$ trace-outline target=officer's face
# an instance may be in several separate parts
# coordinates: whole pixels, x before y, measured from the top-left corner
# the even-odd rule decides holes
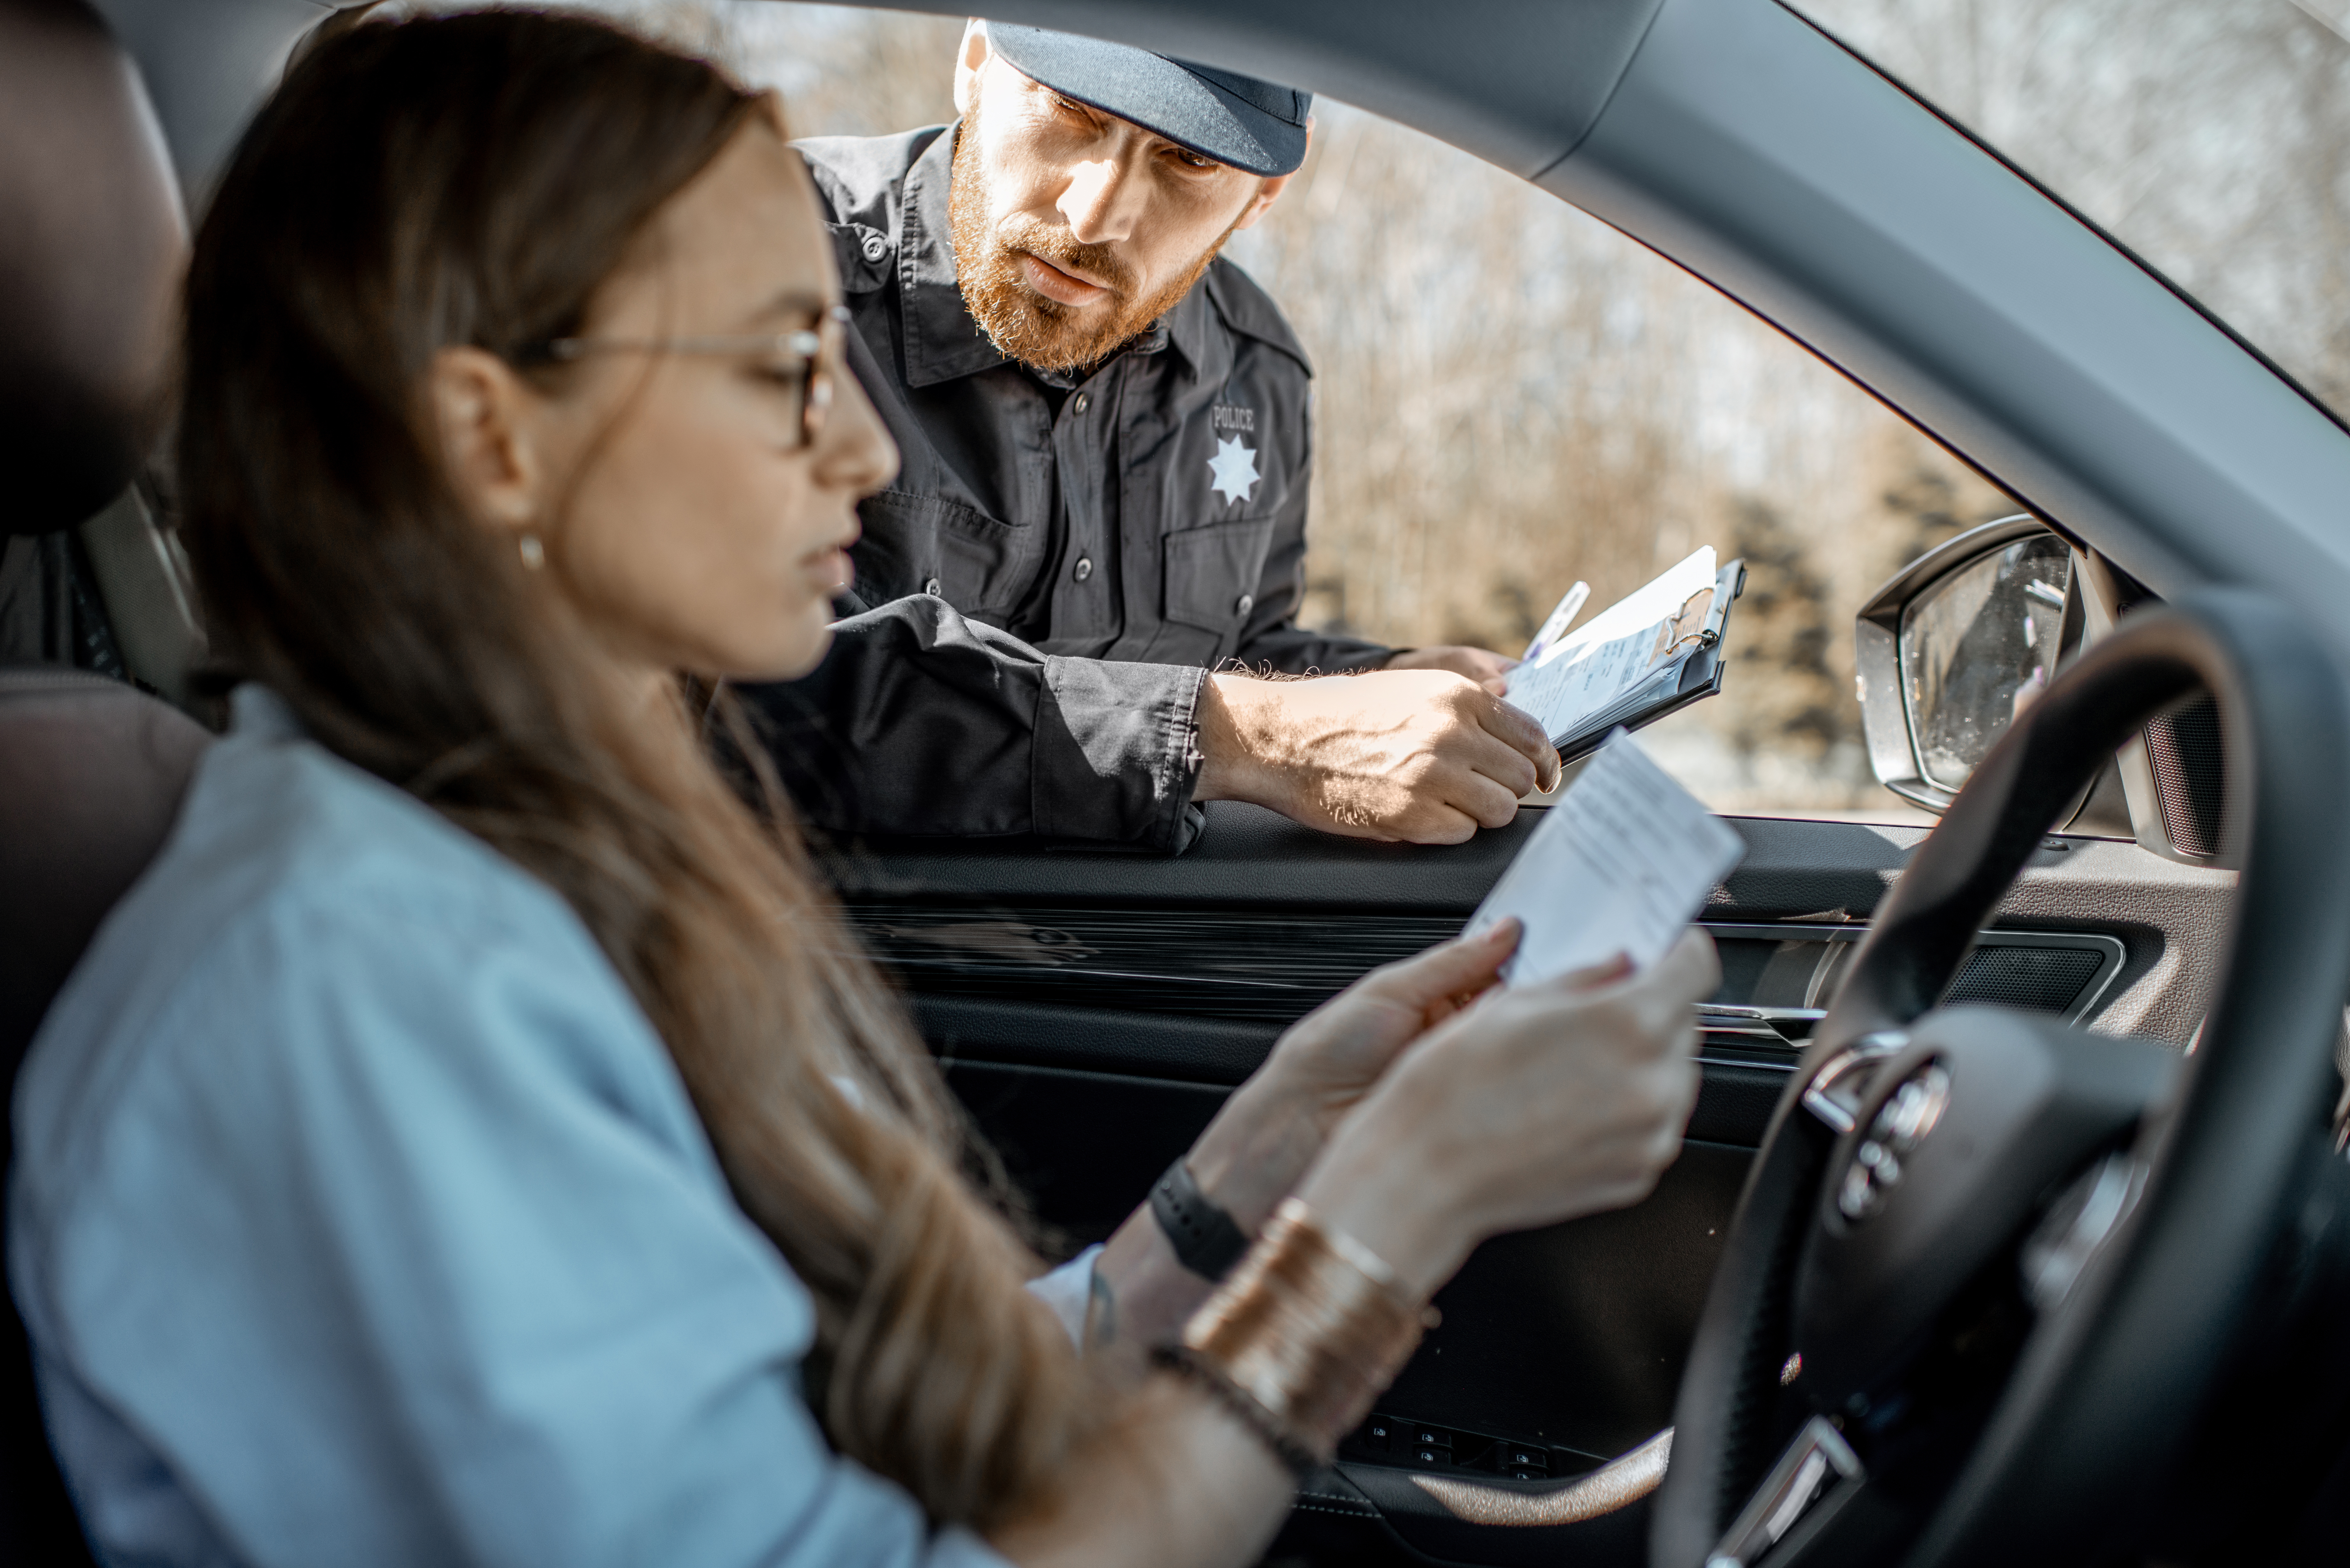
[[[550,392],[525,388],[513,410],[514,461],[476,466],[469,499],[496,518],[504,495],[514,520],[544,540],[543,584],[563,597],[627,667],[746,678],[782,679],[812,670],[828,643],[831,597],[850,576],[846,551],[858,535],[855,504],[894,474],[898,454],[830,337],[817,368],[833,389],[816,440],[804,442],[797,361],[752,347],[645,352],[642,346],[701,338],[764,339],[811,327],[841,292],[806,168],[770,123],[759,119],[658,214],[629,264],[599,291],[583,337],[609,351],[588,351]],[[461,490],[468,488],[463,431],[450,447]]]
[[[1232,232],[1254,223],[1286,182],[1252,175],[1190,151],[1131,123],[1075,102],[1030,79],[999,58],[981,54],[958,86],[966,109],[954,161],[953,216],[959,274],[974,313],[1004,351],[1043,369],[1075,369],[1094,363],[1180,301]],[[965,48],[985,50],[983,33]]]

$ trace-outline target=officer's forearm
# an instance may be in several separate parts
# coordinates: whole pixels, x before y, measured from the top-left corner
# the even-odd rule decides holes
[[[1276,684],[1244,676],[1211,675],[1201,684],[1196,710],[1196,742],[1201,761],[1191,797],[1193,801],[1240,800],[1285,811],[1284,787],[1291,782],[1278,767],[1266,764],[1262,732],[1279,720]]]
[[[1218,673],[1203,682],[1194,710],[1196,743],[1201,759],[1192,799],[1251,801],[1320,830],[1387,840],[1449,844],[1512,820],[1519,797],[1556,777],[1557,758],[1534,721],[1460,674],[1440,670],[1388,670],[1359,675],[1283,681]]]

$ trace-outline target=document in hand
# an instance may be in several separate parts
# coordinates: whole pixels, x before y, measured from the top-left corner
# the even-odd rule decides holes
[[[1627,731],[1613,732],[1572,787],[1551,807],[1469,924],[1471,931],[1513,914],[1523,922],[1523,936],[1503,977],[1510,984],[1532,983],[1607,962],[1621,952],[1643,969],[1667,952],[1718,881],[1743,857],[1744,841],[1652,761]]]
[[[1743,587],[1743,563],[1736,559],[1717,571],[1714,550],[1705,546],[1571,634],[1555,630],[1580,601],[1572,591],[1508,680],[1507,700],[1536,719],[1565,760],[1592,751],[1617,726],[1638,727],[1721,689],[1723,663],[1721,649],[1731,605]]]

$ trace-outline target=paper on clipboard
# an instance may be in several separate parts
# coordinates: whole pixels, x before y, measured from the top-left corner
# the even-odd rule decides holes
[[[1558,637],[1509,673],[1506,700],[1537,720],[1552,737],[1568,734],[1650,684],[1669,680],[1678,669],[1677,657],[1690,644],[1714,607],[1718,572],[1714,549],[1706,545],[1569,635]]]
[[[1618,730],[1544,817],[1469,923],[1471,931],[1514,914],[1525,928],[1518,949],[1502,973],[1509,984],[1533,983],[1607,962],[1620,951],[1643,969],[1660,959],[1701,907],[1711,890],[1743,857],[1744,841],[1653,762],[1628,732]]]

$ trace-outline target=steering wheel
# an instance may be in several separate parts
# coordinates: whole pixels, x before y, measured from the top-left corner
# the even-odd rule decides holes
[[[2333,1053],[2350,988],[2350,835],[2340,821],[2350,767],[2350,702],[2331,651],[2283,608],[2244,590],[2220,589],[2134,617],[2050,685],[1990,752],[1889,895],[1774,1114],[1739,1202],[1677,1401],[1675,1445],[1651,1528],[1655,1568],[2099,1561],[2125,1544],[2251,1331],[2268,1323],[2270,1287],[2345,1205],[2327,1116],[2335,1100]],[[2225,961],[2197,1048],[2097,1036],[2021,1011],[1933,1006],[2044,834],[2126,740],[2162,708],[2203,689],[2217,700],[2225,735],[2227,845],[2242,865]]]

